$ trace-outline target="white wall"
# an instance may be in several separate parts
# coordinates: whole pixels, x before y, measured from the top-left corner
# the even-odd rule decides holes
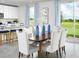
[[[46,2],[42,2],[39,4],[40,6],[39,10],[40,8],[40,13],[41,15],[41,10],[46,7],[50,8],[49,9],[49,24],[51,24],[52,28],[55,24],[55,11],[54,2],[52,1],[48,1]]]
[[[35,26],[38,25],[39,21],[38,23],[39,15],[39,5],[40,7],[39,2],[36,2],[34,5],[34,18],[35,22],[34,20],[35,25],[34,23]]]
[[[60,26],[60,25],[61,15],[60,17],[61,13],[61,2],[62,1],[58,0],[53,1],[55,2],[55,24],[56,26]]]
[[[4,18],[18,18],[18,7],[14,7],[10,6],[0,5],[0,13],[4,13]]]
[[[59,21],[59,18],[58,15],[57,15],[58,14],[58,12],[56,12],[56,8],[59,9],[56,7],[56,0],[52,0],[53,1],[39,2],[39,13],[38,14],[39,14],[39,17],[41,19],[41,16],[40,15],[41,15],[41,11],[43,8],[48,7],[49,8],[49,23],[51,25],[51,27],[54,27],[56,25],[56,19],[57,19],[57,23]],[[28,23],[29,22],[29,18],[28,17],[29,17],[29,11],[27,10],[28,9],[26,5],[25,6],[21,6],[19,7],[19,20],[21,23],[26,23],[27,27],[29,23]],[[28,16],[27,19],[26,16]],[[56,18],[57,16],[58,18]],[[39,19],[37,21],[39,21]],[[57,13],[57,14],[56,13]],[[26,23],[27,22],[27,23]]]
[[[25,27],[28,27],[29,23],[28,24],[29,20],[29,7],[26,3],[26,5],[19,6],[19,11],[18,9],[19,13],[18,12],[19,16],[19,21],[21,24],[22,22]]]

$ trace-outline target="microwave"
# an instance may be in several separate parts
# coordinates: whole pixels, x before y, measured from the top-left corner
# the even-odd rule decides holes
[[[3,19],[4,17],[4,13],[0,13],[0,19]]]

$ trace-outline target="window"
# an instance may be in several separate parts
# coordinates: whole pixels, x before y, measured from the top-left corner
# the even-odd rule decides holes
[[[68,37],[72,37],[76,38],[74,37],[79,38],[79,1],[75,1],[70,3],[61,4],[61,13],[62,11],[61,18],[62,18],[61,21],[62,21],[61,24],[62,27],[68,29],[67,37],[68,35]]]
[[[30,17],[29,22],[29,26],[34,26],[34,7],[30,7]]]

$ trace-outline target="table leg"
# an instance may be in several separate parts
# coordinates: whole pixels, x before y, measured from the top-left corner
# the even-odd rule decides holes
[[[41,57],[42,55],[42,42],[40,42],[39,45],[38,57]]]

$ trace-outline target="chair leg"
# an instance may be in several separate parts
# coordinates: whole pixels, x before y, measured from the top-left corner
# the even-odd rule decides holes
[[[62,58],[61,52],[61,48],[59,48],[60,59],[61,58]]]
[[[32,54],[32,59],[33,57],[33,52]]]
[[[20,58],[20,54],[22,53],[19,52],[18,58]]]
[[[26,57],[29,58],[31,56],[29,55]]]
[[[47,52],[44,54],[48,57],[49,52]]]
[[[58,51],[56,51],[57,59],[58,57]]]
[[[48,54],[48,52],[46,52],[46,57]]]
[[[66,46],[62,47],[62,51],[63,49],[65,56],[66,54],[66,52],[65,47]]]
[[[23,53],[21,53],[22,58],[23,57]]]

